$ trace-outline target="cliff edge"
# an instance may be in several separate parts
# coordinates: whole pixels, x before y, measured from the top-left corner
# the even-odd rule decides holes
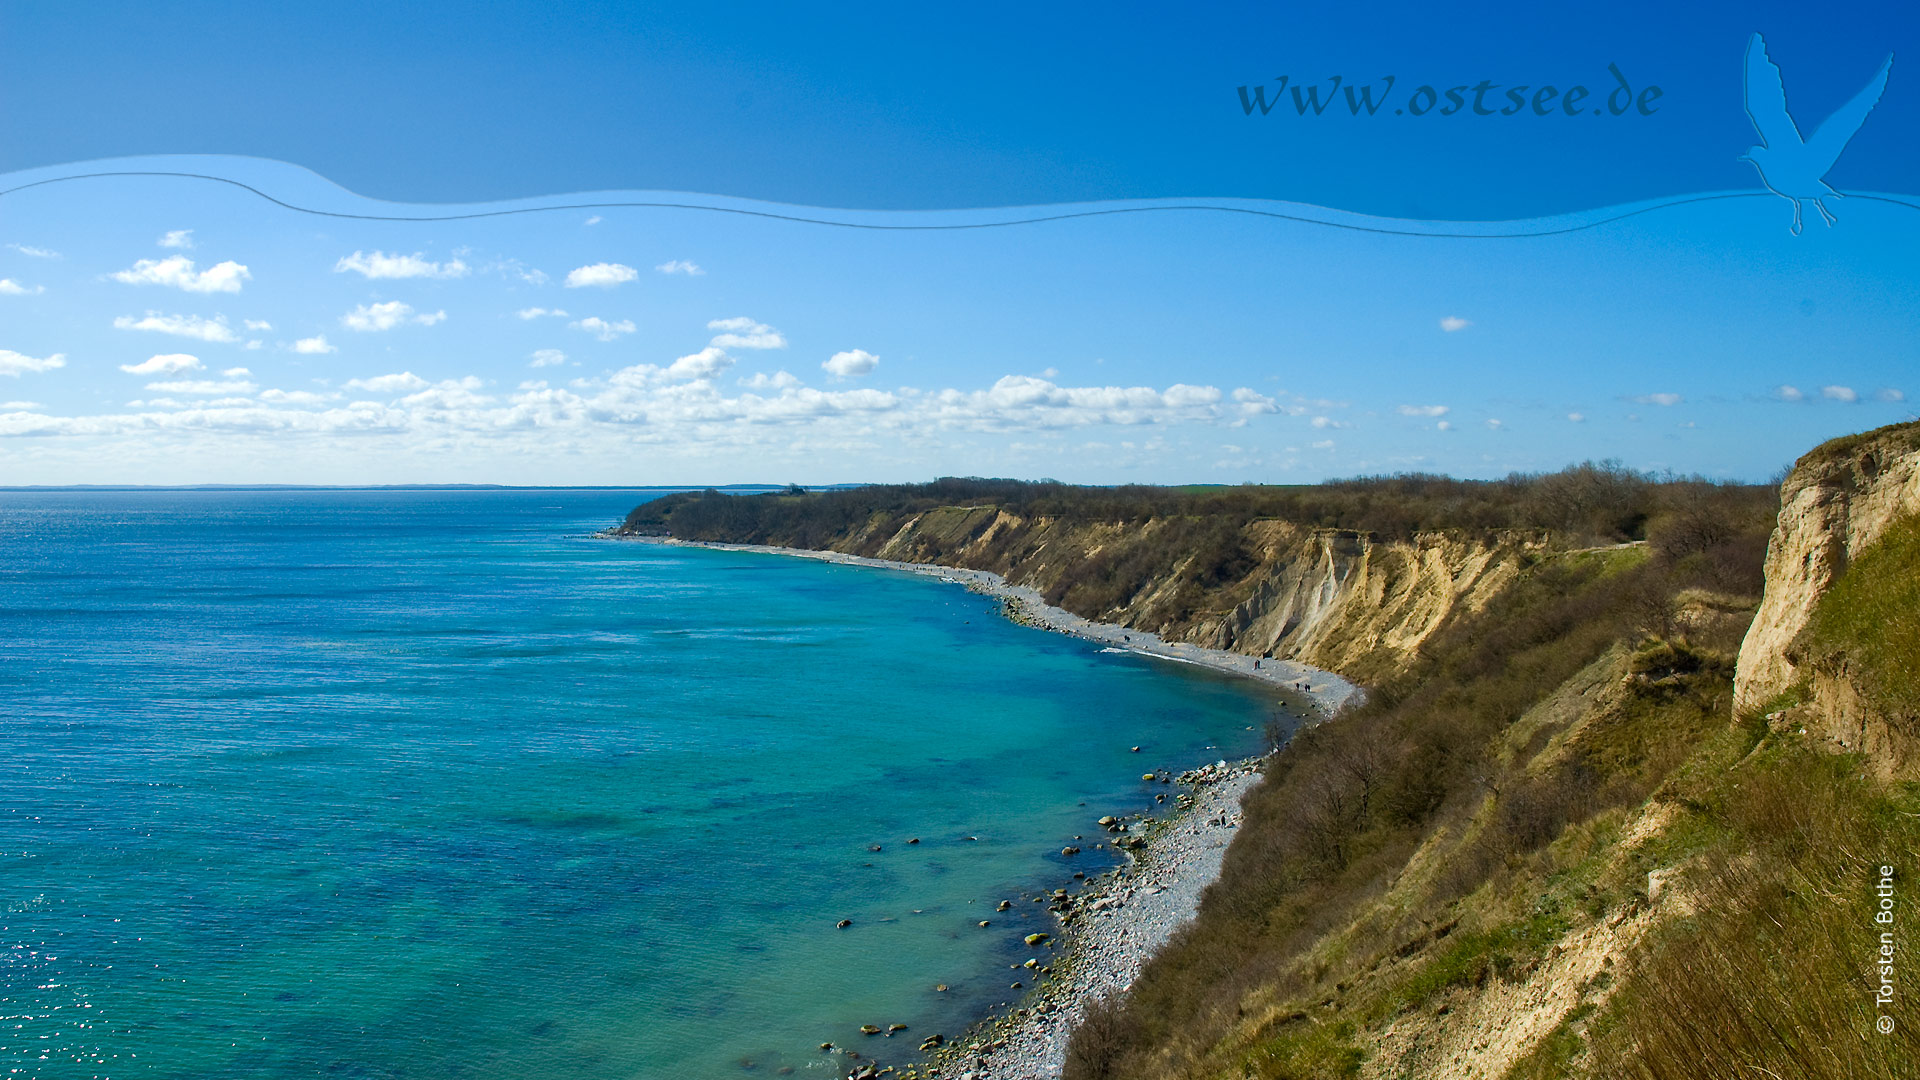
[[[1739,653],[1735,695],[1735,713],[1743,715],[1767,709],[1846,750],[1861,751],[1886,773],[1905,773],[1920,761],[1920,742],[1901,702],[1873,684],[1858,652],[1824,626],[1846,617],[1833,610],[1832,591],[1868,551],[1903,528],[1920,510],[1920,423],[1909,422],[1831,441],[1800,458],[1782,486],[1780,511],[1768,546],[1763,600]],[[1887,583],[1854,582],[1852,591],[1882,594],[1903,576],[1891,565]]]

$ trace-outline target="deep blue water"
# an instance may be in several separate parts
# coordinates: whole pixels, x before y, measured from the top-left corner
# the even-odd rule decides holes
[[[987,599],[912,574],[592,538],[654,491],[0,492],[0,1077],[613,1078],[824,1075],[823,1040],[903,1059],[928,1033],[952,1034],[1009,993],[1007,965],[1028,955],[1020,936],[1048,924],[1037,903],[995,916],[994,903],[1108,864],[1057,852],[1101,814],[1153,805],[1142,771],[1249,753],[1273,701],[1254,685],[1007,624]],[[907,1037],[861,1040],[859,1024],[908,1023]]]

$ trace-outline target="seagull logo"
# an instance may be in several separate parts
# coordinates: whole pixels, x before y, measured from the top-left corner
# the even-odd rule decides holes
[[[1746,51],[1744,96],[1747,113],[1762,143],[1740,158],[1754,166],[1767,189],[1793,203],[1794,216],[1790,232],[1799,236],[1803,227],[1803,203],[1811,201],[1829,227],[1837,220],[1823,200],[1828,196],[1839,197],[1843,194],[1825,183],[1823,179],[1879,100],[1887,82],[1893,58],[1890,53],[1876,75],[1860,92],[1826,119],[1810,138],[1804,138],[1788,111],[1781,72],[1768,56],[1762,35],[1754,33]]]

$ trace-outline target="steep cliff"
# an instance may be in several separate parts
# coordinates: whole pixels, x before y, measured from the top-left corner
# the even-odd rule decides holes
[[[1829,442],[1801,458],[1783,485],[1781,509],[1769,545],[1764,599],[1739,655],[1735,710],[1748,713],[1774,704],[1798,706],[1778,719],[1801,726],[1843,749],[1861,751],[1882,772],[1902,775],[1920,765],[1920,724],[1916,724],[1914,702],[1901,700],[1876,681],[1872,661],[1833,628],[1848,613],[1829,609],[1823,625],[1822,610],[1844,602],[1858,604],[1897,585],[1903,574],[1890,566],[1886,583],[1853,582],[1849,592],[1861,593],[1860,599],[1829,598],[1862,557],[1920,511],[1920,423],[1907,423]]]
[[[1248,654],[1298,660],[1363,682],[1401,668],[1452,613],[1482,609],[1545,544],[1536,536],[1509,531],[1484,540],[1438,531],[1385,542],[1354,531],[1311,528],[1270,518],[1237,525],[1214,523],[1200,535],[1191,521],[1164,517],[1140,523],[1105,523],[1022,516],[994,506],[936,508],[898,518],[873,518],[811,544],[790,536],[767,537],[763,542],[819,548],[876,558],[989,570],[1046,595],[1048,600],[1087,618],[1158,633],[1162,638]],[[1135,575],[1128,563],[1164,557],[1151,573]]]
[[[1607,462],[1588,462],[1553,473],[1470,481],[1416,474],[1287,485],[1085,487],[1052,482],[951,476],[920,484],[878,484],[811,492],[799,487],[745,496],[712,491],[675,493],[635,507],[617,532],[693,541],[773,546],[994,572],[1076,616],[1156,633],[1166,640],[1309,663],[1367,685],[1405,669],[1437,632],[1483,609],[1533,566],[1582,551],[1697,565],[1700,588],[1688,611],[1663,612],[1658,621],[1669,635],[1701,608],[1709,619],[1755,580],[1776,505],[1773,488],[1712,484],[1697,478],[1656,479]]]

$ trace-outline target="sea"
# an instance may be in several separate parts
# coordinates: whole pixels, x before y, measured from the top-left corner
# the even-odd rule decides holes
[[[1023,937],[1057,929],[1036,895],[1116,865],[1097,817],[1166,809],[1174,789],[1141,776],[1256,753],[1279,704],[1260,685],[1009,623],[991,599],[922,575],[777,556],[611,540],[594,535],[661,490],[12,490],[0,498],[0,1079],[310,1077],[481,1080],[838,1076],[847,1061],[823,1042],[896,1064],[1016,997],[1024,960],[1054,955]]]

